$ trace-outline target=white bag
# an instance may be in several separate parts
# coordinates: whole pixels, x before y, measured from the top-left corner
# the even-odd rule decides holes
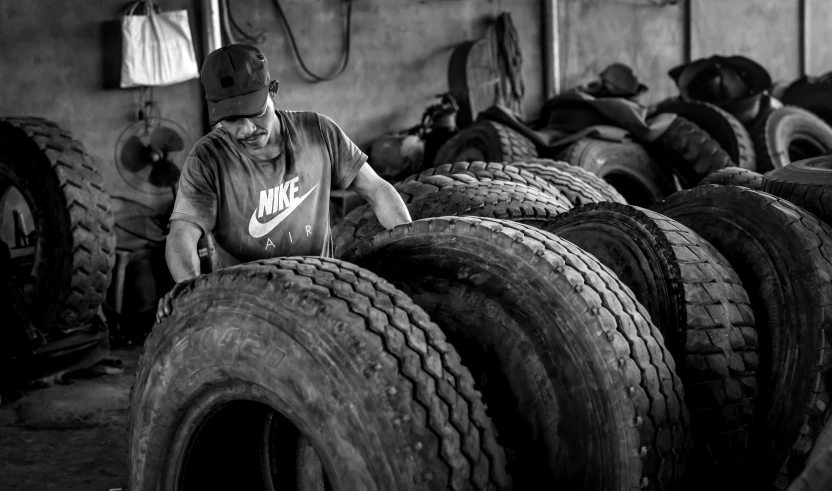
[[[122,20],[123,50],[121,81],[121,88],[141,86],[163,86],[179,83],[199,77],[190,29],[187,10],[161,12],[152,0],[140,0],[131,5]],[[145,5],[145,15],[133,15],[136,7]]]

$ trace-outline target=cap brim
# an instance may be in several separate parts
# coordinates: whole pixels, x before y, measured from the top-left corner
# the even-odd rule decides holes
[[[238,118],[243,117],[251,117],[256,116],[262,113],[267,105],[269,85],[248,94],[238,96],[225,99],[217,102],[207,101],[209,116],[209,126],[213,126],[224,119],[232,117]]]

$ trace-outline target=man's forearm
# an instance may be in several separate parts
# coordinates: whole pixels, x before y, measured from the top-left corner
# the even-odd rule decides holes
[[[398,193],[392,185],[385,182],[375,192],[369,201],[379,221],[386,229],[390,229],[398,225],[411,222],[412,221],[406,206]]]
[[[166,243],[166,261],[170,272],[175,282],[178,283],[197,277],[200,273],[200,263],[197,246],[196,242],[185,233],[177,233],[173,232],[168,235]]]

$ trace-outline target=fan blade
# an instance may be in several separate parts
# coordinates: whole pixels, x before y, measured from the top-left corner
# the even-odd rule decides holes
[[[147,148],[136,135],[132,136],[123,144],[120,155],[120,159],[123,167],[131,173],[137,173],[150,164],[149,153]]]
[[[163,159],[153,164],[153,168],[149,176],[149,182],[154,185],[160,187],[172,187],[177,183],[181,172],[178,167],[167,159]]]
[[[181,136],[174,130],[167,127],[159,126],[153,130],[150,136],[150,146],[154,149],[160,152],[165,153],[180,151],[184,149],[184,142]]]

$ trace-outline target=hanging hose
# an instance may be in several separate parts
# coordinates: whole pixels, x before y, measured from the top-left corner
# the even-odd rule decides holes
[[[525,93],[525,88],[522,76],[522,68],[523,58],[518,35],[509,12],[503,12],[498,16],[491,32],[496,53],[497,63],[501,78],[501,95],[507,106],[522,114],[522,103]]]
[[[265,33],[262,31],[251,33],[246,32],[236,21],[232,14],[231,5],[231,0],[219,0],[220,4],[220,14],[221,30],[226,37],[230,44],[235,44],[239,42],[233,34],[232,29],[237,32],[244,43],[248,44],[261,44],[265,39]]]

